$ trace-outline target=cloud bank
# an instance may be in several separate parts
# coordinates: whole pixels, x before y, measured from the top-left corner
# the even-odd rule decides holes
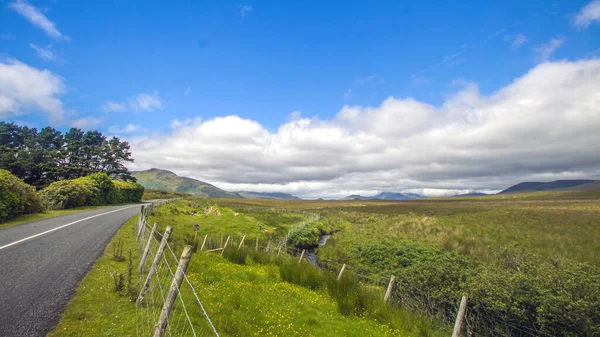
[[[3,60],[0,59],[0,118],[5,119],[9,117],[26,114],[30,112],[40,112],[45,113],[49,116],[51,121],[56,122],[60,121],[63,117],[65,111],[62,100],[58,97],[65,93],[65,85],[60,77],[47,70],[40,70],[13,59]]]
[[[281,125],[276,132],[271,132],[256,121],[235,116],[220,117],[208,120],[198,119],[173,123],[174,129],[168,135],[152,135],[131,139],[135,170],[156,167],[172,170],[179,174],[208,181],[230,190],[286,191],[306,197],[338,197],[354,193],[373,194],[379,191],[422,191],[430,195],[471,189],[498,190],[525,179],[546,180],[562,178],[600,178],[600,59],[569,62],[548,62],[540,64],[502,89],[489,95],[482,95],[475,83],[463,83],[463,87],[438,107],[412,98],[389,97],[378,106],[345,106],[330,120],[298,118]]]

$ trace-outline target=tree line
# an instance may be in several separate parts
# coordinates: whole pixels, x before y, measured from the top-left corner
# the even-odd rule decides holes
[[[38,131],[37,129],[5,122],[0,122],[0,168],[7,170],[38,189],[44,188],[54,181],[83,177],[98,172],[106,172],[111,178],[135,182],[136,180],[124,165],[127,162],[133,162],[131,155],[129,143],[116,137],[108,138],[98,131],[89,131],[85,132],[77,128],[71,128],[68,132],[64,133],[51,127],[45,127]]]

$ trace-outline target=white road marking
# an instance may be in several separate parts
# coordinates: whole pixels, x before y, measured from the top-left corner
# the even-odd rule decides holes
[[[20,243],[51,232],[70,226],[77,223],[101,216],[113,213],[127,209],[135,207],[140,207],[140,205],[134,205],[103,213],[95,215],[82,219],[63,225],[31,236],[18,240],[0,247],[0,251],[1,250]]]

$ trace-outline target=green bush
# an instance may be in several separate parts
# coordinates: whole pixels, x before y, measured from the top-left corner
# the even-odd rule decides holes
[[[79,179],[65,180],[54,182],[39,192],[40,196],[45,202],[48,208],[53,210],[74,208],[91,204],[91,200],[94,190],[92,183],[90,181]]]
[[[289,233],[288,242],[296,247],[301,248],[314,248],[318,246],[318,241],[322,235],[330,234],[334,232],[336,228],[336,225],[330,222],[326,221],[319,221],[317,222],[311,223],[304,226],[300,226],[295,228]]]
[[[40,198],[35,192],[35,188],[29,185],[6,170],[0,169],[0,223],[21,214],[35,213],[43,211],[43,205]]]
[[[137,202],[141,200],[144,193],[144,188],[140,185],[132,182],[128,182],[117,180],[113,180],[114,189],[112,190],[113,194],[111,197],[111,203],[118,203]]]
[[[137,202],[141,200],[144,190],[142,186],[131,182],[127,182],[116,180],[112,180],[104,173],[96,173],[89,176],[70,180],[64,180],[55,182],[39,192],[43,199],[50,209],[65,209],[82,206],[104,205],[120,203]]]

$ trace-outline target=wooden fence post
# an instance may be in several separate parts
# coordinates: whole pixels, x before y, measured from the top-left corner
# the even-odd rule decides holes
[[[208,234],[206,234],[201,247],[200,250],[201,252],[205,246],[208,236]]]
[[[237,250],[240,250],[242,248],[245,238],[246,235],[245,234],[242,238]]]
[[[458,337],[460,334],[465,313],[467,304],[467,296],[463,294],[461,301],[458,313],[456,319],[453,332],[452,337]]]
[[[391,295],[392,289],[395,282],[396,277],[393,275],[392,275],[387,288],[384,298],[384,303],[386,303]]]
[[[172,227],[168,226],[166,229],[164,234],[149,271],[146,279],[141,289],[136,302],[136,306],[140,306],[142,302],[146,292],[151,282],[152,278],[156,271],[158,265],[162,256],[169,237],[172,231]]]
[[[278,249],[277,258],[278,258],[281,252],[282,246],[281,244]]]
[[[171,284],[170,289],[164,304],[155,330],[154,337],[163,337],[167,326],[170,314],[176,299],[179,293],[179,290],[191,258],[193,247],[187,245],[183,250],[179,263]]]
[[[342,264],[344,265],[342,266],[340,271],[337,277],[337,281],[339,281],[341,278],[344,271],[346,267],[346,264]]]
[[[221,255],[223,255],[224,251],[228,244],[230,239],[230,236],[228,236],[224,246],[223,247],[223,251],[222,249]]]
[[[259,249],[259,240],[257,236],[256,241],[256,250],[258,253]]]
[[[152,228],[152,232],[151,232],[147,242],[143,253],[140,259],[139,265],[138,268],[138,273],[142,273],[143,272],[143,268],[152,242],[152,236],[156,230],[158,224],[155,222]]]
[[[300,257],[298,261],[298,264],[301,262],[303,258],[305,253],[305,249],[303,249],[301,253]]]
[[[138,229],[137,234],[136,241],[139,241],[139,239],[144,228],[145,216],[145,205],[142,205],[141,208],[140,215],[138,219]]]

